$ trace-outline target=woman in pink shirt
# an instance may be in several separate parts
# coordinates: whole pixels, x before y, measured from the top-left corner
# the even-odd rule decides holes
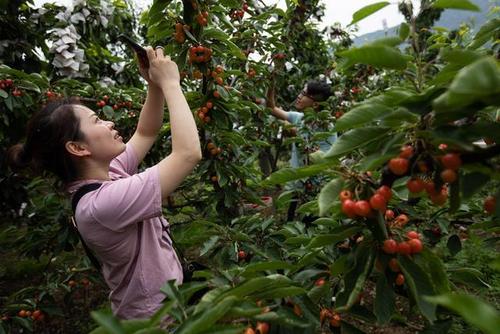
[[[159,289],[169,280],[175,279],[178,284],[182,283],[183,278],[181,265],[168,234],[168,223],[162,216],[162,203],[175,190],[201,159],[201,149],[196,125],[180,86],[179,72],[176,64],[163,54],[163,48],[147,48],[150,69],[140,67],[141,74],[148,83],[148,93],[133,136],[125,143],[112,122],[100,119],[94,111],[73,100],[62,100],[51,103],[32,117],[28,125],[26,142],[12,147],[9,151],[10,160],[13,167],[32,167],[36,170],[47,170],[53,172],[65,183],[70,194],[74,194],[81,186],[91,183],[102,183],[98,189],[87,193],[79,200],[75,213],[78,229],[88,247],[93,251],[102,265],[102,273],[111,291],[110,298],[114,314],[123,319],[137,319],[150,317],[160,306],[165,296]],[[172,140],[172,151],[157,164],[138,174],[137,168],[155,141],[163,122],[164,99],[168,106]]]

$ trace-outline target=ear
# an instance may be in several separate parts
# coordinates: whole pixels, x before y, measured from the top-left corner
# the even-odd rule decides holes
[[[319,107],[319,103],[315,101],[313,103],[313,107],[314,109],[318,109]]]
[[[87,149],[86,145],[76,141],[67,141],[65,145],[66,150],[72,155],[80,157],[89,156],[91,155],[91,152]]]

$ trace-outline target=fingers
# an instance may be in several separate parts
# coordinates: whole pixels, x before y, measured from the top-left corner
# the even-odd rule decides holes
[[[152,60],[156,58],[156,55],[154,50],[151,46],[147,46],[149,47],[146,47],[147,55],[149,60]]]
[[[159,47],[158,46],[155,50],[157,58],[158,57],[159,58],[163,58],[164,56],[163,48]]]

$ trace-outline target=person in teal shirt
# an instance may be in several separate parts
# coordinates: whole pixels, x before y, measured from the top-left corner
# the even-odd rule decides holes
[[[306,83],[303,89],[298,95],[294,103],[296,111],[287,111],[275,105],[275,95],[274,86],[272,85],[267,94],[267,105],[271,110],[272,115],[281,120],[286,121],[298,128],[298,133],[301,134],[307,131],[302,131],[304,124],[304,115],[303,111],[308,108],[312,108],[319,112],[320,102],[326,101],[332,94],[331,86],[323,81],[311,80]],[[298,149],[296,144],[292,142],[290,162],[290,166],[294,168],[298,168],[305,165],[304,157]],[[331,146],[338,139],[335,132],[329,138],[313,144],[322,152],[327,152]],[[297,202],[293,201],[290,207],[288,216],[288,220],[292,220]],[[292,188],[296,190],[300,185],[294,182]],[[324,131],[328,129],[317,128],[313,131]],[[305,141],[310,139],[303,135]]]

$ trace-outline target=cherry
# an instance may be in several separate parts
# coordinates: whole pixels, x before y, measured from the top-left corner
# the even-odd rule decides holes
[[[388,265],[391,271],[396,272],[400,272],[400,267],[398,262],[396,258],[392,258],[389,262]]]
[[[400,176],[405,174],[408,170],[409,164],[408,160],[403,158],[394,158],[389,161],[389,168],[393,174]]]
[[[343,201],[342,206],[342,212],[348,216],[350,218],[354,218],[356,215],[356,202],[350,199],[346,199],[348,200]]]
[[[386,254],[392,254],[396,253],[398,249],[398,245],[396,241],[393,239],[388,239],[384,241],[382,249]]]
[[[410,244],[411,253],[414,254],[419,253],[421,252],[423,248],[423,244],[422,243],[419,239],[413,238],[408,241],[409,246]]]
[[[401,286],[404,284],[405,280],[405,279],[404,275],[400,273],[401,274],[398,274],[395,281],[396,285]]]
[[[385,220],[391,221],[390,220],[394,219],[395,215],[394,211],[389,209],[385,211]]]
[[[369,202],[364,200],[360,200],[362,201],[357,201],[355,204],[355,213],[360,216],[362,217],[366,217],[370,215],[371,211],[371,207]]]
[[[441,158],[441,162],[446,169],[458,170],[460,167],[462,163],[459,155],[455,153],[447,153]]]
[[[392,191],[390,187],[383,185],[385,186],[381,186],[376,192],[382,195],[386,200],[386,202],[389,202],[392,197]]]
[[[241,260],[245,260],[246,256],[246,252],[242,250],[241,249],[238,253],[238,259]]]
[[[321,277],[322,278],[320,278],[315,281],[315,285],[319,287],[324,285],[326,281],[325,280],[325,279]]]
[[[386,200],[383,195],[376,193],[371,197],[369,202],[372,208],[376,210],[382,211],[386,210]]]
[[[484,209],[487,213],[491,215],[494,213],[496,205],[496,198],[492,196],[489,196],[485,199],[484,204]]]
[[[344,200],[350,199],[352,198],[352,194],[351,191],[347,190],[342,190],[339,195],[341,202],[346,201]]]
[[[457,178],[457,174],[454,170],[450,169],[446,169],[442,171],[440,175],[441,175],[441,179],[446,183],[451,183],[455,182]]]
[[[401,158],[409,159],[414,153],[413,147],[409,145],[406,145],[402,147],[399,156]]]
[[[423,181],[421,179],[417,178],[416,179],[412,179],[408,180],[407,185],[408,190],[412,193],[419,193],[423,191],[425,187],[425,185]]]
[[[339,314],[335,313],[331,318],[330,321],[330,325],[333,327],[340,327],[341,325],[341,318]]]
[[[408,233],[407,231],[406,237],[407,235],[408,239],[419,239],[420,237],[419,233],[415,231],[409,231]]]
[[[397,252],[402,255],[409,255],[412,253],[410,244],[407,242],[402,242],[398,244],[397,248]],[[413,239],[411,240],[416,240],[414,239]]]

